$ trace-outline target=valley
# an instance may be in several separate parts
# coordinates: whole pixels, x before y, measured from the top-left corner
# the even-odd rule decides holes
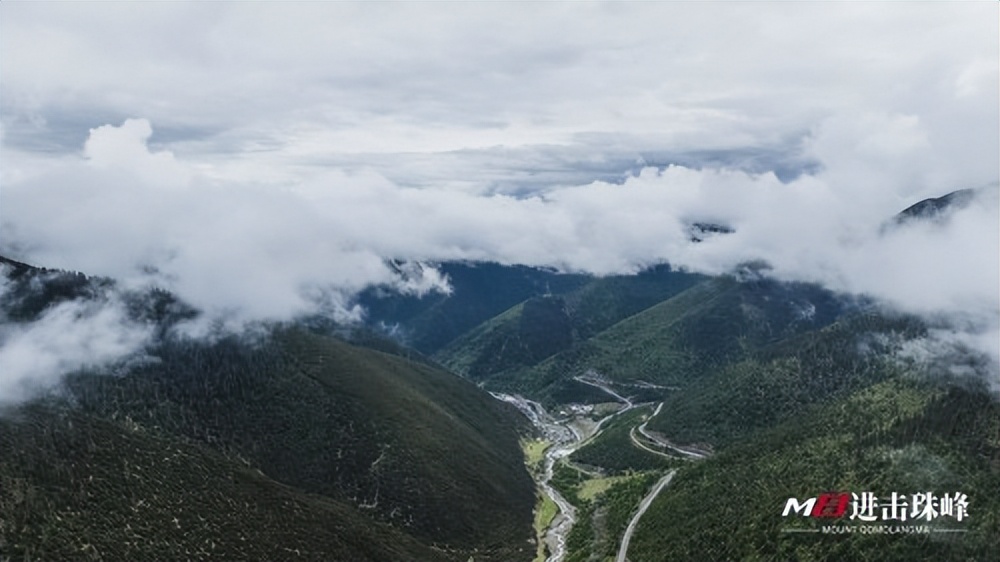
[[[177,329],[200,314],[165,290],[123,290],[113,281],[0,259],[6,278],[0,304],[8,334],[37,326],[65,308],[87,312],[121,301],[130,323],[153,335],[138,355],[105,367],[82,367],[67,374],[48,392],[0,412],[0,476],[0,558],[52,559],[189,558],[283,558],[291,551],[303,559],[582,562],[712,559],[812,560],[859,559],[876,550],[888,560],[912,560],[929,553],[939,560],[987,560],[1000,527],[1000,500],[992,492],[1000,487],[1000,414],[988,358],[956,348],[946,364],[916,361],[906,351],[923,345],[935,329],[926,320],[808,284],[775,281],[753,264],[731,275],[707,277],[658,266],[631,276],[594,277],[495,264],[446,263],[454,287],[451,295],[405,296],[381,288],[359,296],[370,316],[362,323],[338,323],[318,316],[193,339]],[[810,521],[783,518],[780,511],[788,497],[810,497],[828,490],[914,493],[960,491],[971,499],[970,516],[952,538],[856,535],[835,545],[810,538]]]
[[[362,2],[0,2],[0,562],[715,562],[1000,562],[1000,2]]]
[[[539,446],[544,447],[541,467],[532,471],[540,492],[554,503],[559,510],[545,527],[536,530],[540,540],[538,562],[561,562],[566,558],[568,537],[574,525],[578,524],[577,509],[552,483],[557,464],[571,466],[570,456],[576,451],[601,435],[604,426],[616,418],[637,407],[630,399],[618,393],[594,371],[588,371],[586,375],[575,378],[578,382],[600,389],[619,404],[610,412],[596,419],[592,410],[578,405],[571,405],[561,410],[557,419],[539,403],[517,395],[493,393],[495,398],[513,404],[529,418],[543,437]],[[620,541],[617,560],[624,561],[629,542],[641,517],[655,498],[676,474],[676,469],[665,473],[638,505]],[[703,454],[661,444],[653,436],[646,437],[659,445],[662,450],[654,450],[636,440],[634,433],[637,429],[645,434],[646,420],[639,425],[633,425],[629,430],[634,445],[650,453],[674,460],[679,458],[668,454],[664,450],[676,450],[695,458],[704,458]],[[593,478],[581,482],[580,487],[605,479],[602,474],[589,472]],[[585,473],[581,467],[573,465],[571,469]],[[659,413],[660,403],[653,415]]]

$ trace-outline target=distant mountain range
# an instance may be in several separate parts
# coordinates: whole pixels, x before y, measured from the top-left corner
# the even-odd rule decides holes
[[[919,318],[888,311],[868,299],[835,294],[815,285],[772,281],[754,264],[731,275],[709,278],[659,266],[638,275],[574,281],[562,291],[523,290],[522,300],[444,344],[426,349],[441,364],[490,388],[527,395],[557,409],[568,403],[606,404],[610,396],[579,378],[598,376],[635,402],[649,402],[649,411],[613,422],[601,436],[556,466],[556,480],[563,483],[564,497],[576,498],[583,518],[571,533],[568,560],[599,560],[613,555],[625,523],[609,523],[623,516],[621,501],[634,507],[643,492],[629,489],[630,483],[651,485],[642,475],[678,466],[636,446],[629,437],[644,418],[646,429],[679,445],[716,453],[701,463],[682,463],[675,479],[644,516],[627,555],[630,560],[705,559],[915,560],[990,560],[998,555],[995,538],[1000,535],[1000,502],[993,491],[1000,488],[1000,408],[986,377],[997,375],[972,367],[980,375],[955,375],[945,368],[912,362],[898,353],[928,337],[928,326]],[[953,528],[954,519],[937,520],[929,536],[900,538],[874,535],[837,541],[785,530],[802,526],[780,515],[785,500],[833,490],[911,494],[923,491],[961,491],[974,500],[979,518]],[[971,203],[983,190],[965,190],[916,203],[891,219],[894,224],[939,220]],[[453,283],[453,298],[472,298],[482,290],[458,277]],[[402,321],[398,330],[419,341],[424,324]],[[580,499],[606,480],[615,483],[602,495]],[[983,362],[970,349],[968,357],[954,359],[970,366]],[[707,235],[726,235],[726,228],[692,230]],[[540,271],[552,286],[557,275]]]
[[[538,552],[531,526],[537,495],[521,448],[537,433],[520,413],[485,390],[527,396],[555,412],[604,412],[619,406],[610,389],[634,407],[609,421],[599,436],[555,463],[552,481],[578,508],[578,517],[566,544],[568,562],[611,559],[642,495],[669,469],[677,473],[644,514],[628,549],[628,560],[996,560],[1000,521],[1000,405],[985,379],[910,360],[900,351],[925,339],[929,327],[919,318],[888,311],[867,299],[836,294],[816,285],[773,281],[757,263],[726,276],[709,277],[658,265],[635,275],[598,277],[493,263],[444,263],[452,293],[411,296],[372,286],[356,298],[366,311],[365,325],[342,326],[318,319],[268,326],[255,336],[221,335],[206,341],[184,338],[171,328],[199,313],[166,291],[122,294],[132,318],[156,327],[144,357],[103,372],[85,368],[69,374],[57,390],[0,412],[0,559],[531,560]],[[822,536],[813,520],[781,516],[787,498],[806,498],[828,492],[967,494],[969,519],[937,518],[923,535]],[[5,330],[17,330],[63,301],[98,299],[115,281],[44,269],[0,257],[8,281],[0,305]],[[892,221],[930,220],[970,202],[977,194],[967,190],[914,204]],[[725,236],[729,227],[705,223],[691,235]],[[971,351],[960,359],[973,367],[982,360]]]

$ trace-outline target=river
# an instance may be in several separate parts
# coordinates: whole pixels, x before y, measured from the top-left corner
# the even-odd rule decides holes
[[[636,406],[631,401],[615,392],[600,382],[577,376],[578,381],[601,389],[623,404],[622,408],[605,416],[589,427],[584,424],[574,424],[574,417],[557,420],[539,403],[520,396],[490,392],[496,398],[512,404],[522,411],[551,444],[545,453],[542,473],[536,482],[542,491],[557,505],[559,511],[550,524],[543,538],[550,554],[545,562],[560,562],[566,555],[566,540],[576,520],[576,508],[567,500],[550,484],[556,462],[563,458],[567,457],[590,440],[600,434],[606,422]]]

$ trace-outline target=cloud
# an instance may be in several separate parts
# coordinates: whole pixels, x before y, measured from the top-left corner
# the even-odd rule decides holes
[[[170,289],[214,319],[239,323],[265,319],[286,319],[319,309],[341,320],[359,317],[349,297],[369,284],[388,284],[407,291],[447,290],[447,283],[435,270],[413,264],[457,259],[494,260],[603,274],[631,272],[661,260],[696,271],[721,274],[752,258],[768,261],[776,278],[819,282],[834,290],[872,295],[903,310],[943,318],[976,318],[976,329],[967,332],[975,348],[997,330],[1000,313],[998,298],[998,203],[995,189],[986,189],[972,204],[939,221],[913,221],[886,231],[885,222],[914,198],[910,184],[885,178],[875,160],[904,162],[926,151],[928,141],[904,118],[901,132],[880,126],[900,118],[865,119],[849,131],[871,131],[875,139],[836,130],[832,139],[816,136],[817,156],[832,152],[840,158],[816,173],[783,183],[772,173],[671,167],[647,168],[619,183],[600,182],[550,189],[543,194],[520,198],[499,194],[485,196],[461,190],[403,188],[374,173],[347,174],[334,169],[287,187],[219,181],[168,153],[148,151],[149,123],[141,119],[93,130],[81,161],[67,162],[5,188],[2,228],[6,247],[20,248],[34,262],[118,278],[131,287],[158,285]],[[5,338],[0,354],[8,364],[7,391],[25,377],[24,357],[39,357],[32,367],[46,373],[131,353],[142,340],[115,307],[78,310],[63,304],[33,325]],[[731,225],[733,233],[693,243],[688,232],[693,221]],[[852,146],[881,143],[884,151],[868,150],[855,157],[836,142]],[[387,264],[387,258],[410,262],[401,272]],[[885,181],[875,190],[857,179]]]
[[[28,323],[16,322],[0,322],[0,406],[17,403],[55,386],[65,373],[91,368],[101,369],[112,363],[140,353],[151,337],[151,329],[129,319],[123,304],[111,294],[95,301],[78,300],[63,302],[46,311],[37,319]],[[6,287],[0,287],[1,296]]]
[[[367,166],[401,183],[462,181],[470,189],[501,186],[519,191],[517,182],[489,182],[499,174],[510,180],[517,170],[496,156],[504,153],[546,171],[550,184],[582,183],[635,169],[635,161],[646,154],[773,147],[790,150],[818,123],[831,116],[882,110],[937,119],[941,128],[951,128],[972,165],[995,149],[996,6],[986,3],[903,5],[815,4],[792,7],[687,3],[585,4],[577,6],[481,4],[449,8],[418,4],[365,8],[342,3],[309,3],[292,7],[231,4],[157,4],[135,9],[114,5],[52,7],[4,3],[0,51],[5,80],[0,85],[0,114],[8,147],[76,152],[92,128],[141,115],[157,125],[150,145],[170,144],[175,154],[220,168],[288,175],[288,167],[328,166],[331,159],[357,168]],[[581,180],[580,169],[603,159],[605,168]],[[975,109],[959,119],[960,107]]]
[[[904,363],[935,376],[946,374],[957,377],[985,382],[993,394],[1000,393],[1000,379],[997,375],[1000,370],[1000,339],[994,327],[970,325],[964,325],[957,329],[954,322],[947,322],[944,327],[932,328],[926,336],[904,342],[898,356]]]
[[[870,293],[915,310],[996,305],[996,204],[992,198],[957,212],[946,224],[914,224],[883,233],[882,224],[901,209],[928,194],[892,169],[928,167],[929,137],[914,117],[864,115],[854,123],[821,127],[811,143],[824,170],[786,183],[769,173],[679,167],[648,168],[617,183],[602,182],[554,188],[533,196],[481,195],[453,189],[404,188],[373,172],[349,174],[333,169],[285,186],[219,181],[165,152],[149,152],[150,124],[144,120],[129,120],[119,127],[94,128],[81,161],[67,163],[6,188],[5,237],[28,251],[36,261],[137,282],[163,283],[202,309],[242,310],[252,317],[290,317],[312,306],[303,293],[324,288],[352,292],[372,283],[420,284],[398,278],[385,264],[385,259],[429,261],[476,259],[550,266],[602,274],[631,271],[660,260],[706,272],[723,272],[748,259],[768,260],[779,277],[820,281],[838,290]],[[698,221],[730,224],[737,232],[699,244],[689,242],[688,226]],[[425,283],[442,286],[432,275]]]
[[[170,288],[199,308],[210,313],[238,314],[250,318],[287,319],[313,308],[312,296],[324,291],[356,291],[370,283],[401,283],[401,287],[423,292],[428,288],[414,279],[402,279],[392,273],[377,250],[377,238],[359,239],[358,231],[376,226],[380,219],[377,199],[369,195],[340,191],[325,210],[317,199],[268,186],[220,184],[177,161],[172,154],[147,150],[150,125],[146,120],[129,120],[119,127],[105,126],[93,130],[82,161],[67,162],[21,184],[12,185],[4,194],[5,219],[3,225],[6,240],[27,252],[39,263],[114,277],[133,287],[154,284]],[[347,183],[347,178],[329,177],[324,179]],[[389,190],[372,183],[369,189]],[[436,283],[430,275],[423,282]]]
[[[186,168],[178,163],[171,152],[166,151],[152,152],[146,147],[153,130],[147,119],[128,119],[120,126],[104,125],[92,130],[83,148],[83,155],[93,167],[99,169],[114,169],[136,175],[138,180],[145,184],[182,187],[190,182],[190,174]]]
[[[984,341],[998,326],[998,214],[993,192],[942,222],[883,230],[884,222],[913,202],[963,188],[996,185],[1000,166],[996,4],[798,4],[789,6],[677,3],[621,4],[459,5],[446,10],[408,4],[374,7],[329,2],[284,6],[225,4],[159,4],[127,10],[118,5],[48,7],[4,2],[1,24],[0,250],[39,264],[116,277],[129,286],[162,285],[218,318],[286,319],[322,306],[329,312],[351,318],[350,294],[374,282],[420,292],[446,286],[432,268],[396,272],[385,260],[429,263],[449,259],[493,260],[605,274],[632,271],[659,261],[715,274],[749,259],[767,260],[778,278],[820,282],[835,290],[873,295],[902,309],[930,316],[977,318],[969,338]],[[692,222],[725,223],[736,232],[690,243]]]

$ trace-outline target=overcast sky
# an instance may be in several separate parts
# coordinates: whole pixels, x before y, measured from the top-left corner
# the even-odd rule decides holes
[[[997,2],[324,3],[2,2],[0,12],[0,252],[34,263],[167,286],[200,307],[259,318],[286,318],[312,307],[317,294],[336,294],[346,303],[351,292],[376,281],[425,290],[440,279],[397,279],[382,265],[385,258],[418,260],[477,259],[545,265],[597,273],[627,272],[660,261],[714,274],[749,259],[767,260],[778,278],[818,281],[836,290],[870,294],[911,312],[972,315],[995,331],[1000,301],[997,183],[1000,167]],[[882,231],[884,221],[914,202],[958,189],[988,187],[985,196],[944,223]],[[727,223],[737,232],[692,245],[687,228],[696,221]]]

